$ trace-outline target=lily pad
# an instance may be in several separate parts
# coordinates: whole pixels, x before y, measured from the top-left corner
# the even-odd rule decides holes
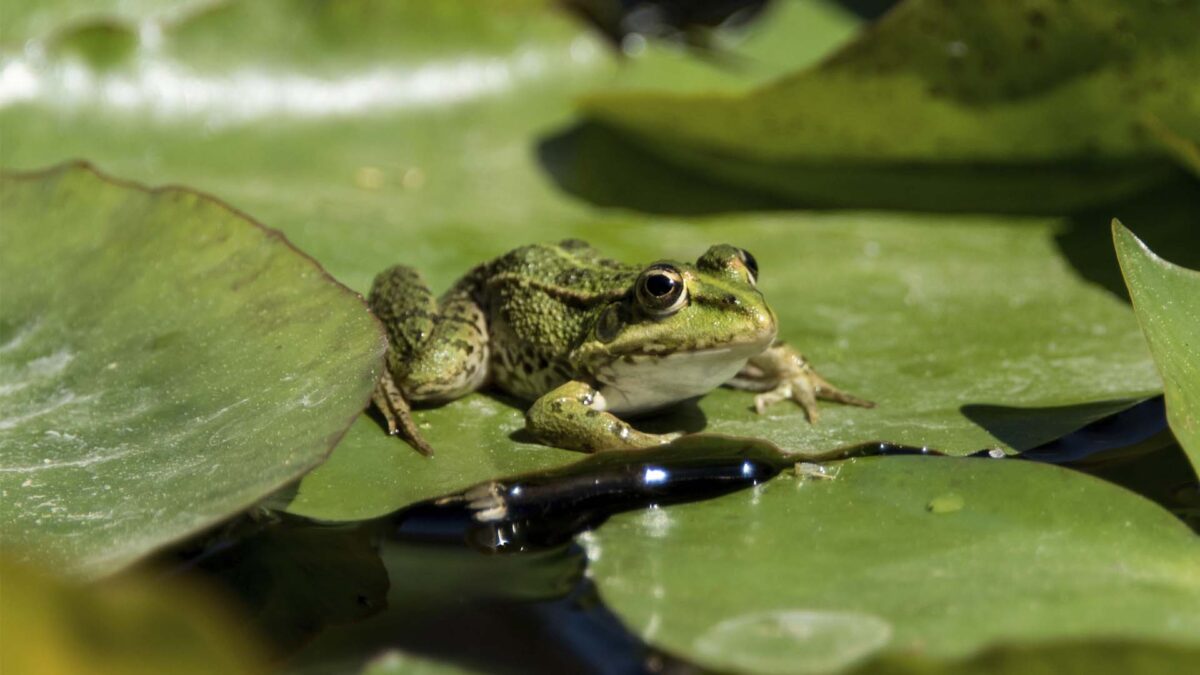
[[[81,155],[129,178],[182,183],[212,192],[281,231],[351,288],[365,293],[375,273],[395,263],[417,264],[439,292],[477,263],[531,242],[583,237],[612,257],[639,263],[666,257],[693,260],[712,243],[730,242],[754,251],[762,266],[762,289],[780,317],[782,337],[800,347],[836,384],[881,404],[872,411],[825,405],[820,425],[809,425],[796,407],[783,404],[758,417],[745,393],[719,390],[695,407],[646,425],[768,438],[791,452],[825,451],[839,445],[884,439],[963,453],[987,447],[1022,449],[1060,435],[1162,388],[1129,306],[1087,280],[1095,268],[1116,268],[1112,259],[1067,259],[1064,236],[1093,224],[1044,218],[914,216],[883,213],[778,212],[659,218],[636,212],[600,209],[561,191],[537,152],[542,142],[575,120],[575,97],[607,87],[637,88],[671,73],[675,89],[729,91],[741,66],[649,49],[644,57],[619,62],[594,35],[545,2],[479,4],[465,1],[376,3],[358,0],[310,5],[234,1],[147,22],[131,55],[102,71],[63,55],[37,60],[22,51],[4,55],[36,85],[0,106],[4,165],[26,169]],[[573,463],[580,455],[527,443],[519,403],[481,393],[416,415],[438,455],[425,460],[363,416],[326,463],[303,479],[289,508],[298,514],[339,520],[371,517],[493,477]],[[742,46],[763,66],[753,77],[809,62],[851,26],[829,2],[822,9],[778,11],[743,36]],[[700,200],[694,183],[672,182],[679,201]],[[454,96],[429,94],[432,81],[452,81]],[[728,212],[740,202],[724,199],[715,210]],[[656,172],[646,171],[644,184],[659,185]]]
[[[165,544],[201,530],[244,509],[318,465],[364,406],[381,367],[383,334],[360,300],[282,238],[211,198],[183,189],[151,190],[105,178],[86,166],[70,165],[44,173],[6,176],[0,183],[0,286],[5,290],[0,325],[0,393],[5,405],[0,427],[0,522],[7,552],[80,575],[95,576],[114,571]]]
[[[833,382],[880,404],[872,411],[823,403],[820,423],[810,425],[796,406],[779,404],[760,417],[747,393],[720,389],[672,416],[642,423],[656,429],[696,429],[768,439],[790,452],[809,453],[881,439],[962,454],[986,448],[1026,449],[1057,437],[1159,390],[1160,385],[1130,311],[1120,300],[1077,279],[1057,258],[1052,221],[1017,223],[981,218],[965,223],[949,218],[835,215],[730,216],[655,224],[655,254],[645,255],[646,242],[638,239],[626,253],[617,241],[605,248],[633,261],[697,256],[707,241],[734,241],[755,253],[761,269],[760,287],[778,313],[783,337],[801,348]],[[419,416],[438,455],[427,459],[382,434],[374,422],[361,422],[323,467],[304,479],[290,509],[304,515],[343,518],[364,517],[461,488],[484,479],[573,461],[578,455],[521,442],[521,408],[479,394]],[[804,242],[796,241],[795,227],[805,230]],[[608,232],[590,238],[608,244]]]
[[[1091,477],[1055,467],[1011,460],[972,460],[920,457],[866,458],[834,465],[833,480],[778,478],[755,490],[705,502],[615,517],[586,539],[592,577],[606,602],[646,640],[716,670],[760,673],[841,671],[873,658],[917,657],[942,662],[967,659],[1001,646],[1021,648],[1097,639],[1151,643],[1193,651],[1200,648],[1200,539],[1170,514],[1149,501]]]
[[[1164,382],[1168,421],[1180,444],[1188,454],[1193,467],[1200,469],[1200,271],[1183,268],[1160,258],[1118,221],[1113,220],[1113,235],[1118,257],[1134,304],[1134,308]]]
[[[1107,640],[1095,640],[1019,646],[1004,646],[982,652],[970,658],[956,661],[942,661],[918,657],[895,657],[872,660],[853,670],[856,675],[1024,675],[1031,672],[1043,672],[1058,675],[1153,675],[1191,672],[1200,657],[1200,649],[1143,642]]]
[[[1191,75],[1200,69],[1200,45],[1193,36],[1200,21],[1200,2],[1159,3],[1110,0],[1082,3],[1050,3],[1037,0],[956,1],[908,0],[823,63],[742,95],[619,93],[589,97],[584,108],[595,121],[626,131],[643,146],[691,172],[758,189],[803,205],[1058,213],[1132,194],[1172,175],[1172,153],[1145,126],[1151,118],[1185,138],[1200,139],[1200,94]]]

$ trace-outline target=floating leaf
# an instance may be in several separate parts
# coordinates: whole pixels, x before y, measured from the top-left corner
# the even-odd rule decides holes
[[[598,122],[626,131],[643,146],[691,172],[758,189],[800,204],[1016,212],[1062,212],[1132,194],[1172,175],[1171,157],[1144,125],[1149,115],[1185,138],[1200,139],[1200,93],[1193,74],[1200,69],[1200,43],[1193,37],[1200,20],[1200,3],[1102,0],[1084,3],[1052,3],[1039,0],[954,1],[908,0],[823,63],[743,95],[619,93],[589,97],[584,110]]]
[[[1077,279],[1056,257],[1052,223],[979,219],[966,223],[940,218],[782,215],[725,217],[690,221],[659,220],[654,230],[655,254],[645,255],[646,240],[605,247],[628,260],[695,257],[710,242],[733,241],[758,256],[761,288],[779,316],[783,337],[800,347],[836,383],[879,404],[872,411],[823,403],[820,423],[810,426],[797,406],[780,404],[762,416],[754,414],[749,394],[720,389],[669,417],[641,422],[655,429],[697,429],[770,440],[790,452],[811,452],[881,439],[961,454],[991,447],[1024,449],[1048,441],[1156,391],[1160,385],[1131,313],[1118,299]],[[364,517],[461,488],[491,476],[521,472],[573,461],[578,455],[521,442],[522,409],[479,395],[420,414],[428,439],[439,452],[432,458],[421,457],[397,440],[383,436],[376,422],[361,422],[322,468],[304,479],[291,509],[303,515],[343,518]],[[594,233],[593,240],[609,243],[608,233]],[[794,228],[804,228],[804,241],[797,241]]]
[[[777,478],[759,489],[700,503],[617,516],[586,539],[592,576],[605,600],[640,636],[714,670],[764,673],[840,671],[874,657],[918,656],[936,662],[954,662],[1003,646],[1022,649],[1055,643],[1094,640],[1145,642],[1194,651],[1200,648],[1200,539],[1170,514],[1142,498],[1098,480],[1060,468],[1011,460],[971,460],[921,457],[887,457],[838,463],[832,480]]]
[[[1094,640],[998,647],[965,659],[948,661],[911,656],[900,656],[872,660],[853,670],[856,675],[1026,675],[1031,672],[1053,673],[1057,675],[1153,675],[1190,672],[1200,658],[1200,648],[1121,640]]]
[[[150,190],[104,178],[87,167],[74,165],[39,174],[6,176],[0,184],[0,285],[4,290],[0,327],[0,391],[4,404],[0,428],[0,522],[7,551],[88,576],[110,573],[162,545],[201,530],[244,509],[317,465],[361,410],[380,371],[383,337],[361,301],[275,233],[208,197],[182,189]]]
[[[658,430],[679,429],[765,437],[791,451],[823,451],[838,445],[883,439],[965,453],[986,447],[1025,448],[1054,438],[1162,388],[1134,318],[1123,301],[1090,282],[1117,275],[1109,248],[1089,250],[1094,223],[1106,224],[1112,213],[1069,220],[817,212],[729,213],[745,201],[708,195],[715,190],[641,168],[644,202],[712,202],[703,217],[651,217],[636,212],[600,210],[559,190],[537,150],[572,119],[576,95],[612,85],[633,89],[670,74],[675,89],[729,89],[739,67],[652,50],[620,66],[591,33],[541,2],[480,5],[460,0],[384,3],[350,0],[297,7],[285,0],[232,1],[163,21],[157,44],[140,44],[131,59],[102,73],[61,60],[33,61],[24,52],[8,54],[38,85],[0,110],[4,165],[29,168],[75,156],[90,157],[122,175],[158,182],[170,180],[213,192],[284,233],[348,286],[365,293],[375,273],[395,263],[416,265],[440,292],[472,266],[521,245],[578,236],[609,255],[633,263],[668,257],[692,261],[713,243],[731,242],[753,251],[762,265],[762,289],[780,318],[781,336],[800,347],[833,382],[881,404],[874,411],[824,405],[820,425],[809,425],[795,405],[781,405],[758,417],[746,393],[720,390],[672,416],[638,422]],[[531,444],[522,434],[522,403],[481,393],[416,415],[438,455],[426,460],[363,416],[326,463],[303,479],[290,509],[303,515],[335,519],[367,518],[486,479],[574,462],[580,455]],[[749,65],[767,61],[771,73],[814,58],[810,44],[832,45],[824,26],[844,35],[851,21],[828,3],[821,9],[781,9],[744,36]],[[454,85],[434,96],[427,87],[434,80]]]
[[[1114,219],[1112,229],[1117,253],[1134,305],[1134,309],[1164,382],[1168,421],[1172,430],[1189,456],[1193,467],[1200,468],[1200,272],[1175,265],[1159,257],[1118,221]]]

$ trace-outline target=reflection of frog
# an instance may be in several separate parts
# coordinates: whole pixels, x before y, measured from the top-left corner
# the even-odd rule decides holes
[[[376,276],[368,303],[391,338],[386,371],[373,397],[393,433],[399,433],[424,454],[431,451],[414,426],[408,402],[447,402],[489,384],[532,403],[526,415],[526,429],[546,444],[585,451],[636,448],[664,443],[676,436],[641,433],[617,417],[656,410],[703,394],[722,384],[757,392],[755,409],[789,398],[803,407],[810,421],[817,420],[817,398],[869,407],[873,404],[842,392],[820,377],[792,347],[775,341],[776,317],[756,287],[757,265],[750,253],[728,245],[712,246],[694,265],[666,261],[639,268],[603,258],[587,244],[573,240],[554,245],[525,246],[473,269],[442,297],[436,300],[416,271],[399,265]]]

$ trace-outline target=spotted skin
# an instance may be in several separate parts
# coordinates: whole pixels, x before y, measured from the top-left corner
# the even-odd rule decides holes
[[[400,265],[377,276],[367,301],[389,332],[388,368],[373,397],[393,432],[403,436],[420,452],[431,453],[412,420],[409,403],[441,403],[489,385],[531,403],[526,416],[526,429],[546,444],[583,451],[647,447],[672,440],[677,434],[648,434],[635,430],[620,417],[650,412],[699,395],[728,382],[760,392],[758,410],[779,400],[794,399],[815,420],[815,398],[870,405],[835,388],[815,373],[795,350],[778,352],[775,316],[756,287],[757,267],[752,256],[730,245],[713,246],[693,264],[667,261],[639,267],[607,259],[582,241],[570,240],[557,244],[525,246],[472,269],[441,297],[436,299],[417,271]]]

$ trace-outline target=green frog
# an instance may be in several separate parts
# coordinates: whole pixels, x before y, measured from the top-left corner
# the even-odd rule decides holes
[[[754,408],[760,413],[774,403],[790,399],[802,407],[810,423],[818,420],[818,398],[868,408],[874,404],[831,386],[794,348],[776,340],[777,318],[757,287],[758,265],[751,253],[730,245],[711,246],[693,265],[669,260],[636,267],[605,258],[583,241],[569,240],[557,244],[524,246],[473,269],[437,299],[415,269],[396,265],[375,277],[368,303],[385,328],[390,340],[385,373],[372,396],[392,434],[399,434],[424,455],[433,453],[413,422],[410,404],[442,404],[489,385],[530,403],[526,415],[526,430],[544,444],[587,452],[648,447],[668,442],[680,434],[645,434],[624,420],[667,407],[724,385],[757,393]]]

